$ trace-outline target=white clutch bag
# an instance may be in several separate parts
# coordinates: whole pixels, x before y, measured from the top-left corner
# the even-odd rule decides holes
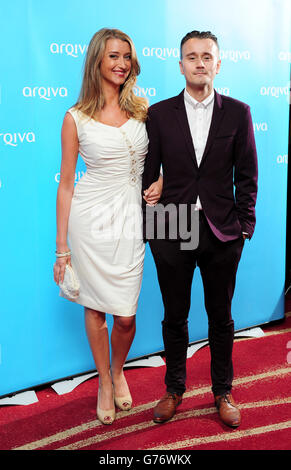
[[[75,272],[74,271],[72,267],[68,263],[66,266],[63,283],[60,283],[59,286],[63,294],[70,300],[75,300],[78,298],[79,294],[80,284]]]

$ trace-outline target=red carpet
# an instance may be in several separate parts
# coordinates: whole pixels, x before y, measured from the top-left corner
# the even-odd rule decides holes
[[[240,406],[242,414],[242,424],[238,429],[232,430],[220,422],[214,407],[210,385],[209,362],[209,347],[201,348],[187,363],[188,370],[187,391],[174,419],[163,425],[158,425],[152,422],[152,407],[164,392],[164,367],[131,369],[125,372],[134,400],[134,408],[129,412],[118,412],[116,421],[110,426],[101,425],[95,416],[98,379],[94,378],[80,385],[73,392],[59,397],[50,387],[36,392],[40,402],[27,406],[4,406],[0,408],[0,449],[47,450],[65,449],[70,450],[157,450],[189,450],[193,449],[206,450],[253,450],[290,450],[291,435],[291,354],[287,355],[291,350],[291,313],[287,313],[285,321],[275,326],[262,327],[266,335],[262,338],[250,339],[235,339],[234,354],[235,377],[232,395]],[[291,311],[290,300],[285,311]]]

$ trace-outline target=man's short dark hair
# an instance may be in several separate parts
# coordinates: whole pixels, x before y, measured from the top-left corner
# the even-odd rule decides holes
[[[200,32],[200,31],[195,30],[188,33],[182,38],[180,48],[180,52],[181,58],[182,60],[182,48],[185,42],[192,38],[205,39],[211,39],[214,41],[218,48],[219,50],[219,46],[218,41],[216,36],[209,31],[204,31]]]

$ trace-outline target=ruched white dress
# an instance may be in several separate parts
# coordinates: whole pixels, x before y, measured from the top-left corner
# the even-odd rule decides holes
[[[79,142],[79,152],[87,167],[85,173],[75,186],[72,200],[68,226],[68,243],[72,252],[71,261],[80,283],[80,295],[74,302],[98,311],[123,316],[130,316],[136,313],[142,278],[145,247],[142,235],[141,180],[148,143],[148,139],[144,123],[131,118],[119,128],[106,125],[89,118],[72,107],[69,111],[73,117],[76,124]],[[66,296],[60,291],[60,296]]]

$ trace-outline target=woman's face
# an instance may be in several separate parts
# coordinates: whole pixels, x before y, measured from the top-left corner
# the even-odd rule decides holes
[[[101,62],[100,67],[101,77],[104,84],[106,83],[120,87],[119,86],[123,85],[130,73],[132,64],[131,59],[131,49],[129,43],[125,41],[116,38],[112,38],[107,40],[103,58]]]

